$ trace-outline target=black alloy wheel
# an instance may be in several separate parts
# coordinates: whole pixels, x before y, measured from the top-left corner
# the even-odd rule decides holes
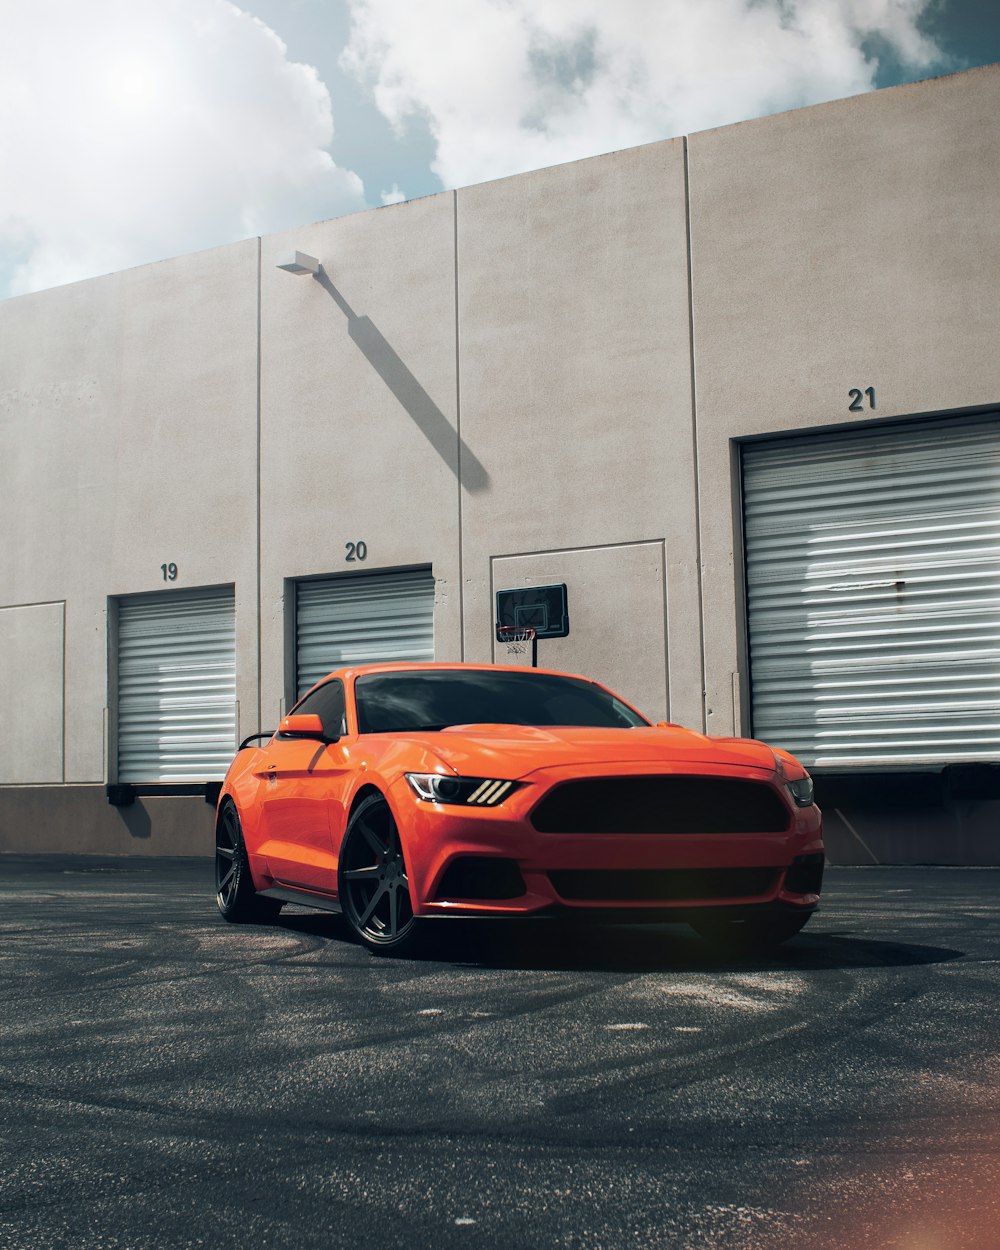
[[[382,796],[373,794],[361,802],[350,818],[341,852],[339,873],[340,897],[343,912],[357,938],[371,950],[381,953],[399,953],[414,946],[419,924],[414,918],[406,868],[397,827],[389,806]]]
[[[232,800],[227,800],[220,811],[216,826],[215,879],[216,889],[216,902],[221,914],[227,921],[238,923],[273,920],[281,910],[282,905],[280,901],[259,897],[255,891],[238,814]]]

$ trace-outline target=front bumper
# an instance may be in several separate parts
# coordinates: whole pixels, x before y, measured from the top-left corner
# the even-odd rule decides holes
[[[717,767],[698,774],[770,784],[788,810],[788,827],[779,832],[645,833],[541,833],[529,818],[544,796],[562,782],[595,777],[595,770],[551,769],[534,773],[500,807],[484,809],[428,803],[418,800],[403,778],[392,790],[404,847],[415,914],[422,916],[465,914],[495,916],[529,915],[547,911],[620,913],[639,919],[641,914],[680,920],[684,914],[712,909],[777,907],[811,910],[818,904],[823,852],[821,815],[817,807],[795,808],[780,782],[766,781],[757,769]],[[630,775],[649,776],[650,768],[637,766]],[[631,772],[618,767],[606,776],[620,778]]]

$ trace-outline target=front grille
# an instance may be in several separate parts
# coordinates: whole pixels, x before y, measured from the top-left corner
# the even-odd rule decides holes
[[[530,817],[539,833],[655,834],[778,833],[788,829],[789,811],[772,787],[764,783],[728,778],[671,775],[588,779],[563,783],[543,798]]]
[[[758,897],[774,893],[781,870],[773,868],[734,869],[610,870],[568,870],[550,871],[549,878],[557,893],[565,900],[615,902],[679,902],[697,900],[716,900]]]

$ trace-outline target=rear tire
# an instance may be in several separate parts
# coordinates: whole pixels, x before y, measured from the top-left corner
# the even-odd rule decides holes
[[[254,887],[238,813],[231,800],[227,800],[220,811],[216,827],[215,877],[217,906],[224,919],[233,923],[248,923],[272,921],[278,916],[282,906],[281,901],[260,897]]]
[[[737,954],[765,950],[786,941],[800,932],[811,916],[811,911],[803,914],[773,915],[734,920],[708,916],[691,922],[691,926],[708,945],[722,953]]]
[[[414,917],[407,873],[396,823],[386,800],[380,794],[372,794],[360,803],[349,820],[339,860],[339,896],[344,916],[359,942],[373,952],[381,954],[400,954],[413,951],[419,942],[420,926]]]

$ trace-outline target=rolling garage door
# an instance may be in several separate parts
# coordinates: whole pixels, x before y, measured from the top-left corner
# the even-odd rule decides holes
[[[355,574],[297,583],[296,594],[296,699],[332,669],[352,664],[403,661],[427,662],[434,659],[433,613],[434,605],[434,579],[430,567],[389,573]]]
[[[119,600],[117,635],[118,670],[117,736],[119,782],[205,781],[223,778],[236,749],[235,608],[232,587],[193,591],[169,591]]]
[[[744,523],[753,733],[819,765],[912,764],[996,759],[1000,748],[1000,413],[985,417],[749,444],[743,447]]]

